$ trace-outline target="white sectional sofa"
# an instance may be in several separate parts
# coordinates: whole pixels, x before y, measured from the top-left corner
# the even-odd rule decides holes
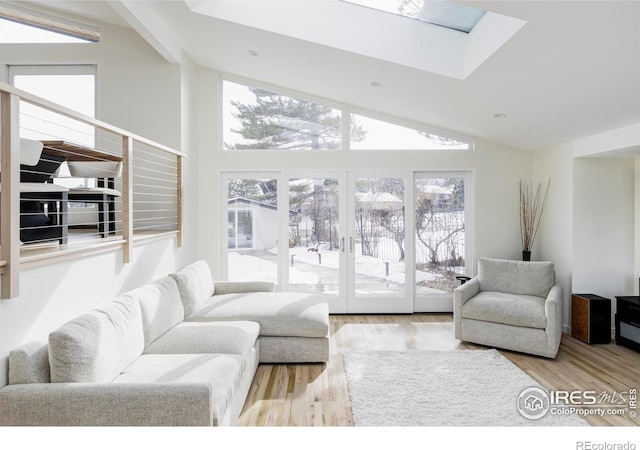
[[[271,283],[213,282],[206,261],[199,261],[178,272],[124,294],[103,306],[73,319],[50,334],[47,342],[30,342],[9,353],[9,384],[0,390],[0,425],[86,425],[90,426],[121,425],[147,426],[152,425],[232,425],[237,420],[244,404],[259,362],[280,363],[327,362],[329,354],[329,331],[328,304],[322,297],[298,293],[277,293]]]

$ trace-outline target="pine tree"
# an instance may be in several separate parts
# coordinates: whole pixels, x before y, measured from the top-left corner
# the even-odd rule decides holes
[[[233,145],[225,144],[228,149],[263,149],[296,150],[310,149],[315,150],[330,150],[342,148],[342,120],[340,112],[324,105],[299,100],[260,89],[250,88],[251,92],[255,95],[255,103],[245,104],[239,101],[231,102],[236,111],[233,116],[240,121],[241,128],[231,130],[251,143],[240,143]],[[364,139],[366,132],[359,124],[352,122],[351,131],[351,140],[358,141]]]

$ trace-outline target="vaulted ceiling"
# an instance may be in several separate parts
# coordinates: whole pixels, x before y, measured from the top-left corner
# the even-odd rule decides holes
[[[640,122],[640,1],[462,1],[488,11],[492,24],[487,20],[468,35],[423,24],[428,28],[419,28],[416,21],[351,5],[338,0],[128,1],[38,1],[38,5],[134,28],[168,61],[179,64],[183,51],[199,65],[344,104],[460,133],[535,151]]]

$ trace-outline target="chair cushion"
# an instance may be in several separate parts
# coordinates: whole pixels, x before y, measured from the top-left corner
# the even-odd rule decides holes
[[[245,321],[230,321],[226,322],[184,322],[177,325],[160,337],[145,349],[144,354],[172,354],[205,353],[226,353],[247,356],[255,345],[260,329],[258,323]]]
[[[329,313],[327,300],[321,296],[303,293],[285,292],[259,292],[257,293],[227,294],[214,296],[195,312],[184,319],[188,321],[244,320],[258,322],[260,326],[260,335],[267,336],[325,337],[329,334]]]
[[[87,178],[119,178],[122,174],[123,165],[122,162],[108,161],[68,161],[69,172],[72,177]]]
[[[480,291],[492,291],[534,296],[546,298],[555,281],[554,265],[550,262],[532,262],[484,258],[478,258],[478,279]]]
[[[30,166],[36,166],[39,161],[43,151],[43,142],[24,138],[20,138],[20,164]]]
[[[48,342],[34,341],[25,344],[9,352],[9,384],[50,383],[50,376]]]
[[[142,316],[142,327],[144,334],[145,347],[149,345],[154,341],[183,320],[184,316],[184,311],[176,283],[171,277],[167,276],[153,282],[128,292],[123,295],[139,302]]]
[[[201,260],[189,265],[177,273],[169,275],[176,281],[185,312],[185,316],[189,316],[197,309],[205,303],[214,294],[214,282],[208,264],[205,260]]]
[[[540,297],[524,295],[518,295],[489,291],[482,291],[462,305],[461,318],[480,320],[481,321],[499,323],[516,326],[540,329],[545,329],[547,325],[547,320],[545,312],[545,299]]]
[[[131,298],[120,297],[102,307],[80,316],[60,327],[49,335],[49,355],[51,370],[51,382],[110,382],[142,354],[144,343],[140,305]]]

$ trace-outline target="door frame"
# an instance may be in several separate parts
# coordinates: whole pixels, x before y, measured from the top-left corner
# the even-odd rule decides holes
[[[289,285],[289,208],[282,205],[289,205],[289,178],[333,178],[339,180],[339,241],[345,243],[340,253],[339,295],[327,296],[330,304],[330,313],[341,314],[385,314],[389,313],[410,314],[416,312],[451,312],[453,295],[431,296],[417,296],[415,284],[415,182],[420,178],[460,177],[465,179],[465,275],[472,276],[472,263],[475,252],[473,234],[475,230],[474,215],[475,202],[473,184],[475,178],[473,170],[387,170],[380,169],[370,170],[327,169],[309,170],[299,170],[261,171],[223,171],[220,178],[221,182],[221,273],[222,279],[228,279],[228,241],[226,232],[228,216],[228,181],[235,179],[277,179],[277,215],[279,223],[278,238],[278,261],[277,290],[286,290]],[[405,207],[405,291],[403,296],[388,298],[367,295],[357,296],[355,290],[355,254],[349,244],[350,238],[355,239],[355,180],[359,178],[402,178],[405,183],[404,203]]]

